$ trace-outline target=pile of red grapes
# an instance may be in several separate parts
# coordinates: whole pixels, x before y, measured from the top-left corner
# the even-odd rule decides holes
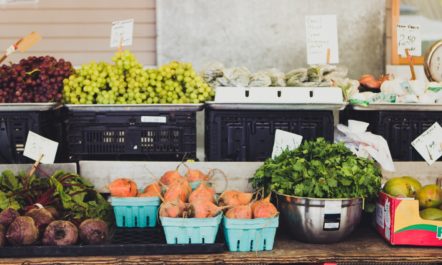
[[[59,102],[62,100],[63,80],[67,78],[74,73],[74,69],[71,63],[62,59],[58,60],[50,56],[46,56],[38,57],[32,56],[21,60],[18,64],[4,65],[0,66],[0,103],[17,103],[40,102]]]

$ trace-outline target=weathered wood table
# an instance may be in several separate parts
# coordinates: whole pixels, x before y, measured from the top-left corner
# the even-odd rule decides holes
[[[389,246],[373,229],[365,228],[360,228],[348,239],[341,243],[324,245],[308,244],[302,243],[292,240],[286,235],[278,235],[273,251],[264,252],[238,253],[225,252],[220,254],[200,255],[120,256],[86,257],[52,258],[36,258],[0,259],[0,264],[269,264],[273,263],[282,264],[292,264],[297,263],[306,264],[322,264],[325,262],[329,262],[341,264],[359,264],[357,265],[370,264],[442,264],[442,248],[404,247]]]

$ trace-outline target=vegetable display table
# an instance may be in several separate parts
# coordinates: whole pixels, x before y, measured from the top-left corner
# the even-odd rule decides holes
[[[442,252],[440,248],[404,247],[399,247],[389,246],[373,229],[365,227],[360,227],[351,237],[340,243],[325,245],[307,244],[292,240],[284,234],[278,234],[273,251],[265,252],[252,252],[236,253],[226,252],[221,254],[199,255],[169,255],[137,256],[116,256],[94,257],[48,258],[31,258],[9,259],[0,259],[0,264],[114,264],[252,264],[285,264],[294,264],[298,263],[305,264],[322,264],[327,262],[341,264],[356,264],[360,265],[367,264],[440,264],[442,257]]]

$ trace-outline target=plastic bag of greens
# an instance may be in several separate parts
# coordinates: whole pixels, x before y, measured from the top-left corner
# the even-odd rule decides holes
[[[318,83],[322,81],[323,72],[321,66],[313,66],[307,69],[307,77],[309,82],[318,82]]]
[[[308,78],[307,75],[307,69],[305,68],[297,68],[299,69],[295,69],[287,73],[285,78],[286,80],[286,85],[292,87],[294,87],[301,86],[303,82],[306,82]]]
[[[205,67],[201,74],[203,77],[205,81],[209,83],[214,81],[218,78],[223,76],[224,74],[224,67],[222,63],[217,62],[209,64]]]
[[[230,87],[235,86],[234,84],[230,82],[230,80],[225,77],[219,77],[214,81],[209,84],[213,84],[212,87]]]
[[[249,86],[250,87],[268,87],[272,85],[272,81],[270,76],[263,72],[259,72],[251,75]]]
[[[282,87],[286,86],[285,75],[284,73],[275,68],[271,68],[273,69],[268,69],[264,71],[271,79],[271,86],[276,87]]]
[[[352,80],[347,78],[345,79],[338,78],[337,80],[336,78],[334,85],[341,88],[343,92],[344,100],[348,101],[351,98],[356,94],[358,93],[359,83],[357,80]]]
[[[339,79],[343,79],[347,78],[348,73],[348,69],[344,67],[334,67],[332,68],[325,68],[323,72],[323,81],[335,80]]]
[[[237,67],[233,68],[229,68],[224,71],[224,77],[233,85],[231,86],[243,87],[247,87],[249,84],[251,75],[250,71],[247,68],[243,67]]]

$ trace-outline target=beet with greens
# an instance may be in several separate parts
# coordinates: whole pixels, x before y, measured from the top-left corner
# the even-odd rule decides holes
[[[108,239],[109,235],[109,231],[107,223],[100,219],[87,219],[81,223],[79,227],[80,231],[79,233],[81,241],[86,244],[92,245],[105,244]]]
[[[38,238],[39,234],[38,229],[34,221],[31,217],[27,216],[19,216],[11,223],[8,229],[6,234],[6,238],[11,245],[17,246],[26,245],[30,245],[34,243]]]
[[[52,215],[49,211],[44,208],[40,208],[36,209],[32,209],[28,211],[25,215],[30,217],[34,220],[37,227],[41,233],[43,233],[47,225],[48,225],[55,220],[54,219]]]
[[[6,227],[10,225],[19,215],[19,213],[15,210],[11,208],[6,208],[0,212],[0,224],[5,226]]]
[[[46,228],[43,237],[43,244],[46,245],[60,246],[73,245],[77,243],[78,237],[78,230],[76,226],[72,223],[68,221],[57,220],[50,223]]]

